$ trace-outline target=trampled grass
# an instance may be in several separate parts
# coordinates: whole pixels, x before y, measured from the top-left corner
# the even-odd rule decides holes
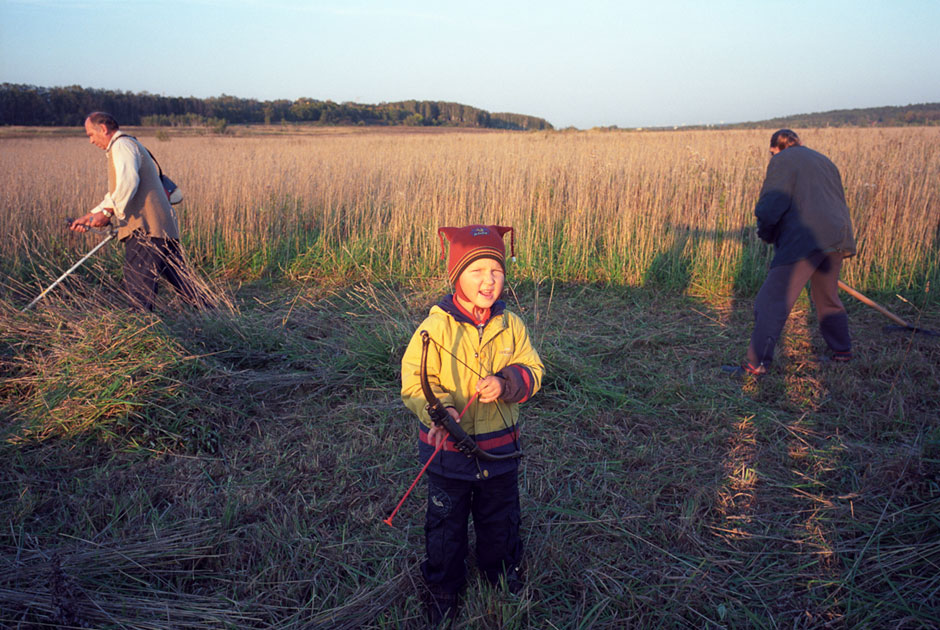
[[[760,382],[728,380],[715,366],[741,356],[749,317],[745,303],[721,305],[645,290],[523,283],[515,287],[510,306],[525,316],[549,369],[544,389],[525,409],[522,487],[528,589],[517,599],[481,586],[473,569],[460,628],[593,627],[930,627],[936,617],[940,456],[938,346],[931,338],[882,333],[880,314],[850,305],[858,359],[850,365],[817,364],[809,359],[822,349],[804,302],[794,315],[776,374]],[[238,315],[181,316],[148,321],[88,304],[83,336],[58,347],[94,377],[108,365],[92,369],[82,357],[117,329],[139,328],[161,352],[159,360],[127,349],[128,357],[185,371],[175,391],[141,390],[120,434],[93,425],[61,437],[46,437],[17,422],[5,424],[0,502],[6,521],[1,537],[0,606],[5,624],[66,622],[119,627],[283,627],[306,628],[420,627],[420,574],[423,483],[390,528],[382,522],[416,472],[414,422],[398,400],[397,364],[408,338],[438,291],[428,285],[371,283],[340,289],[266,289],[264,301],[246,292]],[[43,363],[23,361],[11,338],[24,338],[43,327],[56,336],[55,309],[40,321],[7,317],[17,328],[5,341],[1,401],[14,420],[49,392],[70,384],[67,374],[30,378]],[[197,431],[160,438],[160,431],[183,417]],[[105,413],[115,410],[76,390]],[[938,329],[935,313],[920,323]]]
[[[4,171],[3,203],[38,204],[33,214],[5,213],[0,327],[0,626],[154,628],[422,628],[420,573],[424,488],[421,483],[390,528],[382,522],[417,472],[414,422],[398,399],[400,356],[414,328],[443,290],[434,226],[475,216],[520,226],[506,300],[526,321],[548,369],[543,390],[523,408],[522,491],[527,587],[519,598],[485,587],[472,566],[459,628],[930,628],[936,624],[940,586],[940,347],[934,337],[882,332],[883,317],[847,297],[857,359],[845,366],[814,362],[824,348],[805,297],[792,315],[775,373],[763,380],[731,381],[715,368],[743,357],[753,290],[762,278],[767,252],[746,228],[766,161],[764,133],[648,135],[644,140],[678,161],[644,160],[637,134],[353,134],[276,138],[179,138],[149,145],[188,193],[182,212],[191,260],[234,307],[196,314],[164,298],[159,318],[124,311],[119,289],[120,250],[111,249],[26,315],[18,309],[92,242],[57,234],[60,213],[91,206],[103,185],[101,153],[90,146],[73,147],[90,161],[75,172],[74,189],[53,172],[31,197]],[[877,297],[917,326],[940,329],[929,280],[936,278],[935,190],[917,178],[938,168],[929,130],[803,132],[806,143],[831,154],[843,172],[864,249],[847,267],[849,283],[868,290],[891,287]],[[71,140],[31,140],[16,151],[18,168]],[[880,231],[892,248],[869,255]],[[254,205],[268,184],[271,206]],[[268,162],[287,159],[283,178]]]

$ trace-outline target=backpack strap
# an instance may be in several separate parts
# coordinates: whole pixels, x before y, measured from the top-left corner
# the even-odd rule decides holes
[[[136,141],[141,147],[145,149],[152,159],[158,168],[159,175],[162,179],[163,175],[162,168],[156,158],[150,150],[145,146],[135,137],[125,133],[121,137],[127,137]]]

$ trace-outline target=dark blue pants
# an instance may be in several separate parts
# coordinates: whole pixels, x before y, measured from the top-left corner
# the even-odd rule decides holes
[[[523,547],[520,535],[521,513],[519,499],[517,470],[485,480],[474,481],[454,480],[428,472],[428,503],[425,526],[427,558],[422,566],[423,575],[430,590],[435,593],[456,593],[464,586],[466,573],[465,559],[468,551],[468,518],[472,513],[476,539],[477,564],[484,576],[493,584],[498,583],[501,575],[518,566],[522,558]]]
[[[125,288],[133,304],[141,310],[152,311],[158,288],[158,279],[162,276],[169,282],[185,301],[198,307],[207,306],[206,299],[191,278],[178,240],[172,239],[153,238],[135,233],[124,240],[125,248],[124,279]]]
[[[822,337],[833,352],[846,353],[852,351],[846,311],[838,295],[838,282],[843,256],[839,253],[824,254],[820,252],[789,265],[783,265],[771,268],[757,296],[754,307],[755,323],[747,353],[748,361],[755,367],[760,365],[769,366],[773,359],[775,347],[794,304],[807,282],[810,282],[810,294],[817,316]]]

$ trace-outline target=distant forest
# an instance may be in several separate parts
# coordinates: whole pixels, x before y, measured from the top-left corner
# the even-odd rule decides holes
[[[0,86],[0,125],[45,126],[81,126],[87,113],[98,110],[110,112],[123,124],[133,126],[206,126],[221,130],[230,124],[260,124],[305,123],[319,125],[444,126],[523,130],[554,129],[545,119],[522,114],[492,113],[474,107],[452,102],[412,100],[377,104],[340,103],[310,99],[262,101],[226,95],[208,98],[160,96],[146,92],[135,93],[74,86],[49,88],[3,82]],[[759,121],[714,125],[685,126],[682,128],[804,128],[862,126],[940,126],[940,102],[911,105],[839,110],[788,116]]]
[[[925,103],[902,106],[893,106],[840,110],[795,115],[770,119],[762,121],[719,125],[723,128],[786,128],[791,127],[808,128],[857,126],[861,127],[884,126],[931,126],[940,125],[940,103]]]
[[[223,130],[227,124],[257,124],[306,123],[324,125],[377,125],[448,126],[522,130],[553,129],[552,125],[542,118],[512,113],[490,113],[481,109],[457,103],[413,100],[373,105],[309,99],[262,101],[225,95],[203,99],[194,97],[166,97],[145,92],[136,93],[70,86],[49,88],[18,84],[2,83],[0,87],[0,125],[47,126],[81,126],[88,112],[100,110],[110,112],[122,125],[165,126],[210,126]]]

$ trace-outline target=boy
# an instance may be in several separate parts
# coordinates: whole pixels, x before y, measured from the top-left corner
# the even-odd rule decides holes
[[[524,323],[499,300],[505,283],[505,248],[503,237],[512,227],[473,225],[461,228],[444,227],[438,230],[444,255],[444,236],[451,242],[447,268],[454,291],[433,307],[414,335],[402,359],[402,401],[419,417],[419,458],[425,463],[443,440],[444,446],[427,470],[429,487],[425,529],[427,557],[421,568],[429,591],[428,616],[433,628],[456,617],[458,594],[465,582],[465,559],[468,548],[467,516],[473,515],[476,538],[477,562],[482,574],[495,586],[502,578],[513,593],[522,588],[520,565],[522,553],[518,483],[518,404],[527,400],[539,389],[545,367],[530,342]],[[466,411],[459,420],[461,427],[483,452],[471,457],[459,451],[445,429],[431,421],[422,387],[422,378],[453,420],[458,421],[458,409]],[[422,343],[426,343],[426,373],[422,375]],[[422,340],[424,330],[429,341]]]

